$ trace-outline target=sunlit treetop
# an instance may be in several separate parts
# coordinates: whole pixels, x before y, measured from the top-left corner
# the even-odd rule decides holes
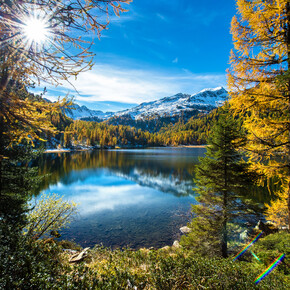
[[[35,98],[28,93],[27,88],[34,83],[47,82],[57,85],[84,70],[89,69],[92,65],[93,54],[90,50],[93,43],[85,40],[92,39],[93,34],[99,36],[101,31],[107,28],[110,16],[114,14],[118,15],[125,10],[120,4],[130,3],[132,0],[78,0],[74,1],[60,0],[0,0],[0,138],[7,137],[10,145],[20,143],[24,140],[31,143],[40,138],[40,133],[53,134],[57,132],[50,121],[52,115],[61,113],[61,108],[67,105],[66,101],[54,103],[48,103],[40,98]]]
[[[235,113],[240,113],[244,120],[244,125],[248,133],[248,140],[246,149],[249,154],[251,165],[261,176],[261,185],[267,181],[269,191],[275,183],[274,193],[281,199],[277,202],[273,203],[268,212],[268,218],[277,225],[286,224],[290,225],[290,92],[290,0],[237,0],[237,15],[232,19],[231,32],[233,36],[234,49],[231,53],[230,61],[231,65],[228,76],[228,86],[230,90],[230,104]]]
[[[92,64],[93,53],[89,50],[93,43],[87,41],[88,33],[91,38],[93,33],[99,37],[102,30],[107,28],[109,21],[109,17],[114,14],[119,16],[120,12],[126,11],[121,4],[128,4],[133,0],[79,0],[75,1],[49,0],[25,0],[21,1],[7,0],[0,0],[0,43],[1,57],[0,62],[1,84],[0,89],[6,84],[9,79],[17,79],[27,85],[30,81],[39,81],[43,80],[52,83],[59,83],[63,80],[67,80],[69,76],[76,75],[81,71],[89,68]]]

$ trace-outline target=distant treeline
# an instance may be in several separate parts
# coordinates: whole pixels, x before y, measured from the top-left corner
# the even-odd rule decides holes
[[[120,125],[109,125],[105,123],[90,122],[86,121],[76,120],[66,128],[64,133],[63,144],[64,147],[72,147],[81,145],[86,146],[98,146],[103,147],[110,146],[108,147],[123,146],[154,146],[161,145],[161,141],[157,139],[157,134],[153,134],[133,127]]]
[[[90,146],[105,147],[114,147],[118,146],[122,147],[149,146],[167,146],[190,145],[196,145],[205,144],[213,124],[218,119],[219,109],[215,109],[208,114],[201,113],[192,117],[185,123],[182,115],[176,124],[165,124],[163,117],[158,116],[150,120],[149,124],[156,124],[155,131],[158,127],[158,132],[153,133],[148,130],[134,127],[127,125],[111,125],[112,121],[99,123],[98,122],[77,120],[72,122],[66,127],[62,136],[61,137],[61,145],[65,147]],[[163,126],[159,129],[159,127],[162,122]]]
[[[121,116],[115,116],[109,119],[106,123],[112,125],[123,125],[127,126],[134,127],[143,131],[148,131],[151,133],[155,133],[159,132],[161,128],[165,127],[170,124],[175,124],[180,121],[187,122],[190,118],[195,117],[200,113],[197,109],[191,109],[193,110],[182,111],[180,114],[171,116],[170,114],[165,114],[161,116],[156,113],[156,114],[149,116],[143,116],[139,119],[133,119],[130,114],[126,114]],[[86,121],[91,121],[90,119]]]

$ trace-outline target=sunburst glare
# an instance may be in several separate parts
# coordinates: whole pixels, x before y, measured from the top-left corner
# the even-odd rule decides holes
[[[33,17],[29,18],[27,18],[27,19],[24,23],[23,30],[26,38],[31,42],[42,43],[45,41],[49,34],[49,30],[47,24],[44,19],[40,19]]]
[[[49,26],[45,18],[41,18],[33,16],[30,16],[23,20],[23,30],[25,37],[31,45],[32,43],[39,44],[43,44],[48,37],[50,33]]]

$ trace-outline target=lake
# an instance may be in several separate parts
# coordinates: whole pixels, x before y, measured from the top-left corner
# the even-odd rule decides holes
[[[62,238],[75,241],[84,247],[92,247],[96,244],[102,244],[111,248],[130,247],[135,249],[143,247],[162,247],[166,245],[172,245],[173,241],[180,236],[179,228],[187,224],[191,217],[190,212],[191,204],[195,203],[193,188],[193,173],[194,167],[198,162],[198,157],[204,155],[205,148],[165,148],[113,150],[102,150],[43,154],[40,160],[41,174],[48,174],[42,183],[41,191],[47,193],[56,193],[68,200],[72,200],[78,203],[78,214],[68,229],[61,231]]]

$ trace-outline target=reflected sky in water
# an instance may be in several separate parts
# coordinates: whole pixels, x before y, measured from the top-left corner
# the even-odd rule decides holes
[[[56,185],[50,186],[49,191],[60,194],[65,195],[66,199],[72,200],[79,204],[78,208],[81,215],[84,216],[103,210],[117,210],[121,207],[130,205],[131,206],[140,203],[153,203],[157,196],[156,192],[147,187],[143,187],[133,182],[112,174],[107,170],[94,171],[94,174],[88,176],[88,178],[82,181],[78,180],[74,183],[67,185],[63,184],[60,182]],[[75,171],[71,174],[75,175]]]
[[[190,205],[195,202],[194,197],[192,175],[194,166],[198,161],[198,156],[204,155],[205,149],[201,148],[161,148],[159,149],[131,150],[116,150],[52,154],[45,154],[40,161],[43,174],[50,173],[43,185],[43,192],[53,192],[63,196],[67,199],[75,201],[78,205],[79,214],[69,228],[63,231],[62,238],[74,240],[84,246],[92,246],[96,244],[102,244],[111,248],[129,246],[135,248],[155,246],[160,247],[172,244],[173,240],[179,237],[179,228],[187,223],[190,218]]]

